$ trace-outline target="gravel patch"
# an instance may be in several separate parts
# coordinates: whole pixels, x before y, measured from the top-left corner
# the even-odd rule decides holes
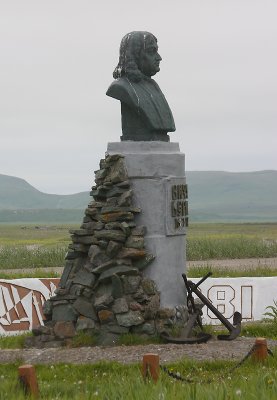
[[[62,363],[85,364],[90,364],[102,361],[115,361],[124,364],[140,363],[143,355],[147,353],[154,353],[159,354],[161,363],[163,364],[180,361],[185,358],[202,361],[207,360],[239,360],[243,358],[255,342],[255,338],[240,337],[233,341],[220,341],[215,338],[204,344],[185,345],[169,344],[161,344],[129,346],[99,347],[101,346],[79,348],[71,349],[67,348],[57,349],[32,349],[0,350],[0,363],[10,363],[18,361],[30,364],[53,364]],[[277,345],[277,341],[271,340],[267,340],[268,346],[272,351]]]

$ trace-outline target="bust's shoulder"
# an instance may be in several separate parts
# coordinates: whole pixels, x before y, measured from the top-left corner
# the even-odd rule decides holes
[[[106,94],[107,95],[114,98],[127,103],[131,100],[132,96],[131,87],[129,80],[125,77],[121,77],[123,78],[119,78],[112,82],[107,91]]]

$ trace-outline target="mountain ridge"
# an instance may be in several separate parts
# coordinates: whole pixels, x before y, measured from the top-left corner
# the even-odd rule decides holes
[[[255,222],[277,221],[277,170],[265,170],[261,171],[241,172],[213,171],[186,171],[188,185],[189,199],[189,216],[191,221],[206,222],[224,222],[228,221]],[[24,219],[38,221],[40,214],[47,220],[63,219],[72,218],[77,222],[90,200],[89,192],[82,192],[64,195],[43,193],[31,185],[24,179],[8,175],[0,174],[0,222],[16,221],[21,215],[20,221],[24,221]]]

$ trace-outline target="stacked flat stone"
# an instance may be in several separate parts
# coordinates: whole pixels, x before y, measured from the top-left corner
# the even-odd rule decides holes
[[[170,332],[171,328],[179,321],[183,321],[182,310],[160,308],[160,296],[154,281],[143,276],[143,270],[155,257],[146,251],[144,244],[145,227],[136,225],[136,215],[142,211],[132,205],[132,190],[129,182],[123,155],[108,155],[100,161],[100,169],[94,173],[96,186],[92,187],[91,195],[93,199],[87,207],[80,229],[70,231],[72,240],[67,254],[65,267],[55,296],[44,303],[43,310],[46,318],[45,325],[33,330],[35,336],[27,339],[26,345],[44,347],[59,346],[80,331],[85,331],[96,336],[98,344],[111,344],[116,343],[120,335],[130,332],[145,335],[155,335],[161,332]]]

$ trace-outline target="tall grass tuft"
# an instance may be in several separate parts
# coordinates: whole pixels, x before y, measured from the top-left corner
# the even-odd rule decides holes
[[[198,260],[221,259],[259,258],[277,257],[277,242],[275,241],[268,242],[255,238],[248,238],[243,236],[235,237],[223,237],[221,238],[212,238],[207,237],[199,238],[189,238],[187,242],[187,257],[189,261]]]
[[[29,249],[25,246],[19,246],[15,247],[11,246],[5,246],[0,249],[0,269],[9,269],[26,268],[63,267],[64,263],[64,258],[67,250],[65,246],[57,247],[45,248],[37,247]]]

